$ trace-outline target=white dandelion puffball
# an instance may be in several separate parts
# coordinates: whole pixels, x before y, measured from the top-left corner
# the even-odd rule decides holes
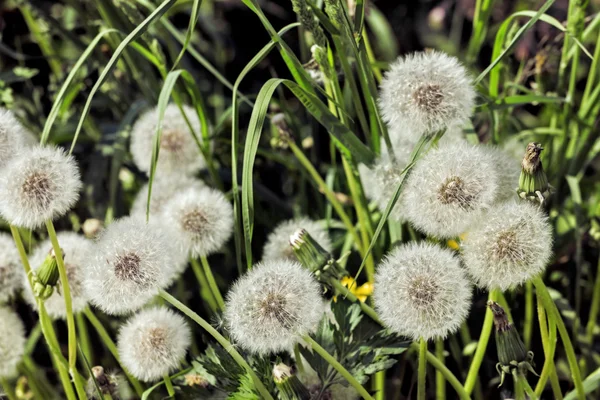
[[[181,174],[172,174],[164,176],[157,176],[153,183],[150,204],[150,219],[154,216],[160,215],[165,204],[177,194],[189,188],[193,188],[200,189],[206,186],[201,180]],[[147,202],[148,184],[145,184],[138,192],[131,208],[130,215],[134,216],[138,216],[145,219],[146,215]]]
[[[162,127],[162,134],[160,142],[160,150],[157,165],[157,171],[171,173],[175,172],[180,173],[193,174],[206,166],[205,161],[180,110],[176,104],[170,104],[166,107]],[[132,128],[130,150],[134,161],[138,168],[149,175],[158,119],[158,111],[156,107],[144,113],[137,121]],[[184,105],[183,110],[199,140],[201,141],[200,122],[195,110],[191,107]]]
[[[0,233],[0,304],[4,303],[13,298],[16,293],[22,288],[24,273],[19,253],[15,245],[11,235],[4,233]]]
[[[321,222],[304,217],[294,219],[285,221],[278,224],[272,232],[268,235],[267,240],[264,246],[262,260],[265,261],[271,261],[283,259],[294,261],[298,261],[290,244],[290,236],[300,229],[306,230],[312,237],[318,243],[328,252],[332,252],[333,246],[327,230]]]
[[[408,221],[417,228],[429,235],[441,238],[453,238],[463,233],[497,200],[498,188],[498,175],[496,166],[482,146],[461,143],[446,146],[442,145],[438,148],[430,151],[417,162],[406,181],[401,200],[401,208]]]
[[[521,171],[521,164],[520,160],[516,160],[507,152],[499,147],[485,145],[481,147],[486,150],[491,161],[495,163],[498,179],[498,192],[497,201],[503,201],[518,197],[516,191],[519,185],[519,179]]]
[[[12,309],[5,307],[0,307],[0,378],[11,378],[17,373],[17,366],[21,359],[24,353],[26,340],[25,335],[25,328],[20,318]]]
[[[36,140],[32,133],[25,128],[10,110],[0,107],[0,169],[21,150],[34,144]]]
[[[13,225],[30,229],[34,229],[42,225],[47,220],[52,220],[67,213],[79,198],[79,191],[82,186],[78,169],[74,158],[59,148],[49,147],[31,147],[23,150],[6,165],[0,175],[0,213],[4,219]]]
[[[89,256],[93,247],[93,242],[78,234],[71,232],[61,232],[57,234],[58,242],[63,252],[64,262],[72,300],[72,309],[74,313],[79,313],[87,306],[87,297],[84,289],[83,282],[86,266],[89,261]],[[52,318],[65,319],[67,318],[64,294],[61,284],[60,292],[55,289],[50,297],[44,301],[45,306],[48,313]],[[49,239],[39,245],[30,257],[30,262],[32,271],[38,270],[42,265],[44,261],[53,247]],[[26,277],[25,276],[24,285],[25,289],[24,294],[24,298],[33,308],[37,310],[37,303]]]
[[[416,243],[412,242],[396,248],[390,252],[379,266],[375,278],[374,292],[373,296],[375,305],[381,319],[387,327],[393,331],[416,340],[422,338],[427,340],[440,337],[444,338],[449,334],[457,330],[468,315],[471,299],[471,286],[460,266],[459,260],[451,251],[429,243]]]
[[[381,83],[380,96],[379,102],[383,118],[391,127],[402,127],[416,136],[433,133],[454,125],[462,126],[471,116],[476,94],[467,71],[456,58],[437,51],[414,53],[400,58],[392,64]]]
[[[228,294],[224,316],[232,338],[235,342],[251,352],[265,355],[290,349],[301,337],[313,331],[323,315],[321,291],[319,284],[308,270],[304,269],[300,263],[286,260],[260,262],[236,282]]]
[[[511,289],[522,284],[543,272],[550,259],[552,252],[552,229],[545,214],[535,206],[525,201],[509,201],[494,207],[486,214],[479,224],[469,231],[461,244],[463,264],[469,274],[473,279],[477,286],[492,289],[497,288],[503,290]]]
[[[172,276],[179,267],[182,257],[180,252],[174,247],[172,239],[165,235],[164,227],[151,223],[147,224],[140,218],[126,217],[111,224],[100,234],[89,257],[84,278],[84,286],[90,302],[108,314],[115,315],[130,313],[142,307],[172,281]]]
[[[233,209],[230,203],[220,191],[206,187],[207,188],[189,188],[173,197],[163,208],[162,221],[173,229],[176,235],[176,241],[183,253],[192,255],[193,257],[206,256],[219,250],[231,236],[233,231]]]
[[[183,317],[166,308],[160,307],[155,307],[141,311],[129,319],[126,324],[121,327],[118,338],[118,349],[123,365],[136,378],[146,382],[159,380],[165,375],[171,373],[177,369],[184,358],[191,343],[191,331]]]

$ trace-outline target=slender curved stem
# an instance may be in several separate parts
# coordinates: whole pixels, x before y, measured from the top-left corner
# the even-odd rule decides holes
[[[82,351],[87,360],[93,365],[93,354],[91,350],[91,347],[89,335],[85,321],[81,313],[75,314],[77,328],[79,332],[79,336],[80,344]]]
[[[493,314],[487,306],[483,325],[481,331],[479,340],[476,351],[473,358],[464,386],[467,393],[471,394],[477,381],[478,373],[484,357],[492,330],[493,322]],[[493,301],[497,301],[499,291],[496,289],[492,289],[489,294],[489,300]]]
[[[203,268],[211,291],[215,299],[220,310],[224,310],[225,306],[223,298],[217,284],[206,256],[200,257]]]
[[[167,374],[166,373],[163,377],[163,378],[169,397],[174,397],[175,395],[175,391],[171,380],[169,375]]]
[[[538,398],[534,391],[531,387],[527,379],[524,375],[520,374],[519,376],[519,380],[521,381],[524,388],[525,392],[529,397],[532,400],[537,400]]]
[[[597,319],[600,308],[600,259],[599,257],[597,268],[596,276],[593,293],[590,309],[588,321],[586,328],[586,342],[591,345],[594,335],[594,329],[596,326]],[[600,42],[600,35],[598,35],[598,39]]]
[[[310,344],[311,348],[330,364],[333,368],[349,382],[358,392],[365,400],[374,400],[364,387],[343,367],[341,363],[340,363],[322,347],[313,339],[309,335],[303,336],[303,340]]]
[[[205,330],[215,339],[216,339],[238,364],[247,371],[253,381],[256,388],[264,399],[273,400],[273,398],[267,390],[254,371],[241,355],[235,349],[231,343],[206,321],[195,312],[165,291],[161,290],[159,294],[165,300],[181,311]]]
[[[446,384],[444,376],[439,370],[436,370],[436,400],[446,400]],[[444,341],[441,337],[435,340],[435,352],[436,356],[440,361],[444,362],[445,357],[444,354]]]
[[[556,325],[553,320],[550,325],[549,334],[546,319],[546,313],[544,308],[540,299],[538,297],[537,302],[538,316],[541,336],[545,359],[541,374],[536,387],[535,392],[538,397],[540,396],[545,388],[549,376],[555,400],[562,400],[563,398],[556,372],[554,362],[554,354],[556,346]]]
[[[417,396],[418,400],[426,400],[426,373],[427,361],[426,357],[427,349],[427,342],[424,338],[420,338],[419,345],[418,373],[418,394]]]
[[[515,400],[525,400],[525,392],[523,384],[523,380],[518,378],[518,374],[515,370],[512,374],[514,386],[514,392]]]
[[[212,293],[205,275],[202,270],[201,266],[195,258],[190,258],[190,262],[192,266],[192,269],[201,288],[200,293],[201,297],[207,302],[209,307],[211,311],[216,312],[218,308],[217,302]]]
[[[18,400],[18,399],[11,384],[10,383],[7,378],[0,377],[0,387],[1,385],[4,392],[4,393],[8,399],[9,400]]]

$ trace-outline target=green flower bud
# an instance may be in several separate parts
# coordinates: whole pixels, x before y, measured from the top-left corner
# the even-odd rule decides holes
[[[296,256],[301,263],[313,273],[322,283],[327,283],[332,279],[338,280],[347,275],[347,271],[341,267],[325,249],[317,243],[307,231],[303,229],[298,229],[290,238],[290,243]]]
[[[527,145],[526,152],[521,164],[522,168],[519,180],[519,185],[517,192],[521,198],[540,203],[540,205],[552,194],[552,188],[549,183],[541,161],[540,155],[543,148],[540,143],[531,142]]]
[[[31,272],[32,276],[33,294],[42,300],[48,299],[52,294],[55,287],[57,287],[60,275],[59,274],[58,266],[54,249],[51,249],[48,255],[39,269]]]
[[[285,400],[309,400],[311,397],[309,390],[302,384],[292,369],[292,368],[282,363],[281,363],[274,366],[272,373],[275,384],[279,390],[280,399]]]

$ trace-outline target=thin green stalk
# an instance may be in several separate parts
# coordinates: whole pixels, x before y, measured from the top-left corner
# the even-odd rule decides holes
[[[122,364],[120,358],[117,347],[107,331],[101,322],[89,308],[85,308],[83,313],[90,323],[93,326],[101,340],[120,366],[124,373],[136,392],[138,396],[142,396],[144,389],[138,380],[129,374],[126,369]]]
[[[20,11],[36,44],[37,44],[45,58],[53,74],[56,78],[60,78],[62,75],[62,70],[61,61],[56,56],[53,51],[53,45],[49,43],[46,36],[39,28],[39,26],[33,15],[31,7],[26,3],[20,5]]]
[[[333,279],[330,282],[330,283],[338,293],[353,302],[358,303],[362,311],[372,319],[379,324],[383,326],[383,324],[374,309],[370,307],[366,304],[360,301],[347,287],[343,286],[339,280]]]
[[[384,370],[376,373],[374,377],[372,389],[373,389],[375,393],[374,398],[375,396],[375,400],[385,400],[385,389],[386,371]]]
[[[169,375],[167,374],[166,373],[163,377],[163,378],[169,397],[171,397],[171,398],[175,396],[175,391],[171,380]]]
[[[523,380],[518,378],[518,374],[516,371],[512,373],[514,385],[514,392],[515,400],[526,400],[524,387],[523,383]]]
[[[8,379],[4,378],[5,377],[0,377],[0,386],[2,386],[5,395],[7,396],[8,400],[18,400],[13,388]]]
[[[427,349],[427,342],[424,338],[420,338],[419,344],[418,373],[418,392],[417,396],[418,400],[426,400],[426,379],[427,361],[426,357]]]
[[[531,349],[531,344],[533,321],[533,287],[532,282],[528,281],[525,286],[525,313],[524,330],[523,334],[525,347],[527,349]]]
[[[88,330],[83,317],[81,313],[75,315],[76,320],[77,328],[79,332],[80,345],[83,353],[88,361],[93,365],[93,351],[92,353]]]
[[[541,395],[545,388],[548,377],[550,379],[555,400],[561,400],[563,398],[556,371],[554,361],[554,356],[556,345],[556,324],[552,320],[549,330],[546,321],[546,312],[539,297],[537,300],[538,320],[539,318],[540,331],[545,359],[541,374],[536,387],[535,392],[538,397]]]
[[[34,367],[33,370],[28,367],[32,364],[30,356],[24,356],[19,367],[20,373],[24,375],[27,379],[27,383],[33,394],[33,399],[43,399],[44,395],[51,398],[55,398],[59,397],[55,394],[51,395],[41,388],[37,380],[43,375],[39,373],[39,369]]]
[[[587,326],[586,327],[586,343],[590,344],[593,342],[594,334],[594,329],[596,326],[597,321],[598,313],[600,309],[600,257],[597,266],[596,278],[595,280],[592,299],[590,309]]]
[[[77,361],[77,340],[75,322],[72,307],[72,299],[61,247],[58,241],[54,226],[51,220],[46,220],[46,227],[55,253],[59,271],[63,297],[65,301],[66,311],[66,317],[68,332],[68,353],[69,369],[72,374],[77,374],[76,359]]]
[[[563,320],[543,281],[539,276],[532,280],[536,289],[536,293],[541,299],[543,305],[550,319],[555,321],[562,341],[564,346],[573,380],[578,396],[581,400],[585,400],[585,392],[577,360],[573,346],[567,330]]]
[[[476,351],[473,358],[464,386],[467,393],[471,394],[474,388],[483,359],[487,348],[493,325],[493,314],[490,309],[486,306],[486,312]],[[496,288],[490,291],[488,299],[492,301],[497,301],[499,292]]]
[[[528,395],[530,400],[537,400],[538,398],[534,391],[531,387],[528,381],[525,376],[521,374],[520,376],[519,374],[519,379],[522,383],[526,394]]]
[[[192,269],[200,286],[200,293],[202,298],[208,303],[209,307],[212,311],[216,313],[218,308],[217,302],[213,295],[212,291],[210,289],[208,282],[200,265],[194,257],[190,258],[190,262],[192,266]]]
[[[444,376],[440,371],[436,371],[436,400],[446,400],[446,382]],[[444,347],[444,341],[441,337],[435,340],[435,355],[441,362],[445,362]]]
[[[171,304],[195,322],[210,334],[213,338],[217,340],[236,362],[236,363],[247,371],[253,381],[256,388],[264,399],[273,400],[273,398],[250,366],[228,340],[224,337],[214,328],[196,313],[178,300],[162,289],[159,294],[163,299]]]
[[[206,256],[200,257],[203,268],[211,291],[213,295],[216,300],[219,310],[224,310],[225,304],[223,298],[216,282],[210,266]]]
[[[299,349],[299,345],[295,343],[294,348],[294,355],[296,363],[296,366],[300,374],[303,374],[305,370],[302,360],[302,357]]]
[[[350,372],[322,347],[313,339],[309,335],[303,336],[303,340],[307,342],[316,353],[317,353],[326,361],[343,377],[350,383],[365,400],[374,400],[364,387],[350,374]]]

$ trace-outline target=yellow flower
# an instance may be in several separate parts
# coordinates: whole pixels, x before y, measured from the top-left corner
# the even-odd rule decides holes
[[[360,286],[358,286],[354,278],[350,277],[351,276],[347,276],[341,279],[341,284],[349,289],[349,291],[357,297],[361,302],[365,302],[368,296],[372,295],[373,289],[373,284],[368,282]],[[336,297],[334,295],[334,301],[336,301]]]
[[[452,249],[455,250],[459,250],[460,248],[460,242],[464,240],[466,237],[466,233],[460,234],[458,240],[452,239],[447,241],[447,246]]]

